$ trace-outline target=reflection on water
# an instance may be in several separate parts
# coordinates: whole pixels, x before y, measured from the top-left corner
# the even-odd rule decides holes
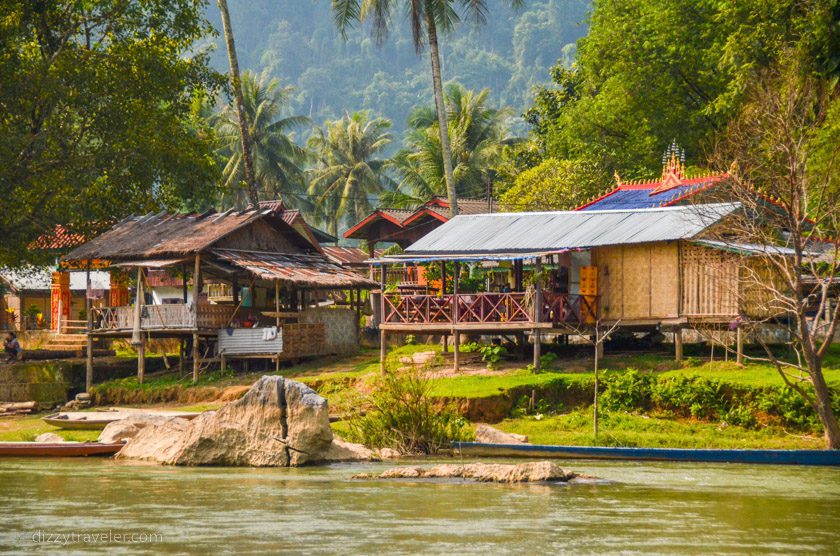
[[[517,553],[840,553],[840,469],[725,465],[568,461],[563,466],[611,480],[606,484],[583,484],[566,486],[477,484],[469,482],[350,481],[351,474],[385,469],[390,464],[347,464],[297,469],[178,468],[130,465],[102,459],[44,460],[0,460],[0,549],[19,553],[42,551],[48,534],[136,534],[158,534],[163,541],[146,544],[69,543],[61,552],[188,553],[239,551],[280,551],[296,553],[482,554]]]

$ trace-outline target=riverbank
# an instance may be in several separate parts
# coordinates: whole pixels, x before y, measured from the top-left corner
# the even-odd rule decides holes
[[[591,405],[595,386],[589,358],[574,354],[556,359],[541,373],[532,373],[516,361],[501,361],[494,370],[488,370],[477,353],[464,354],[461,373],[453,373],[447,363],[452,354],[441,354],[439,346],[411,345],[393,349],[389,355],[389,367],[407,366],[412,359],[423,361],[430,378],[430,394],[442,403],[450,403],[472,423],[488,422],[505,431],[527,435],[533,443],[549,444],[701,448],[759,448],[814,449],[823,446],[819,425],[809,408],[785,386],[773,367],[753,363],[742,369],[731,362],[713,362],[695,355],[678,364],[667,354],[634,353],[610,354],[603,361],[600,403],[600,431],[597,439],[593,434]],[[174,372],[153,373],[141,386],[133,376],[97,384],[92,394],[99,405],[153,406],[195,411],[213,409],[242,395],[258,377],[272,372],[207,372],[195,386],[188,375]],[[351,356],[326,358],[286,367],[280,373],[306,383],[330,401],[331,414],[347,419],[363,408],[379,373],[378,352],[363,351]],[[34,416],[0,419],[0,441],[30,440],[42,432],[57,432]],[[826,374],[831,387],[840,393],[840,351],[836,347],[826,360]],[[58,431],[69,440],[95,439],[96,431]],[[347,435],[349,424],[346,420],[332,424],[339,434]]]

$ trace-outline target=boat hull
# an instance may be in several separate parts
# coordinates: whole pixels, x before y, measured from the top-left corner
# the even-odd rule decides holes
[[[761,450],[638,448],[569,446],[518,444],[496,444],[465,442],[454,442],[453,446],[461,455],[497,457],[504,456],[525,457],[584,459],[602,459],[640,461],[660,461],[761,464],[796,465],[840,466],[840,450]]]
[[[0,442],[0,457],[70,457],[93,456],[109,456],[115,454],[125,445],[121,443],[113,444],[102,444],[95,442],[40,443],[36,442]]]

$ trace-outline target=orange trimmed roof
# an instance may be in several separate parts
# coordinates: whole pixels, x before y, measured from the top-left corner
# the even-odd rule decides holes
[[[61,250],[75,247],[85,242],[85,237],[81,234],[73,232],[64,226],[60,225],[56,225],[52,231],[42,235],[29,245],[31,249],[46,250]]]
[[[425,219],[433,219],[443,223],[449,220],[449,204],[447,198],[436,196],[413,210],[384,208],[378,208],[344,233],[344,238],[369,239],[365,233],[366,229],[373,224],[381,222],[389,224],[395,230],[406,229]],[[477,214],[490,212],[487,199],[458,199],[458,214]],[[497,205],[493,202],[493,211],[497,211]]]

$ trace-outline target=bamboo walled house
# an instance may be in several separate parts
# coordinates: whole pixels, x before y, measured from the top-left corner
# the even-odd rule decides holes
[[[91,344],[94,338],[131,338],[138,349],[138,376],[143,380],[145,341],[154,337],[178,338],[192,357],[194,381],[204,364],[220,355],[224,367],[225,351],[216,344],[232,342],[241,335],[252,344],[233,346],[239,356],[269,356],[277,361],[308,356],[354,351],[358,346],[358,325],[361,308],[360,291],[376,284],[369,279],[328,259],[316,238],[297,211],[283,209],[278,203],[264,203],[257,209],[197,214],[153,214],[126,218],[101,235],[69,252],[63,259],[65,267],[83,268],[95,260],[112,272],[112,298],[119,301],[89,314],[88,377],[92,374]],[[146,293],[149,269],[164,269],[182,280],[182,298],[159,303]],[[348,301],[345,308],[335,308],[328,295],[339,290]],[[261,339],[241,330],[272,328]],[[268,345],[278,334],[282,352]],[[134,294],[129,296],[129,280],[135,280]]]
[[[617,326],[636,331],[660,329],[674,331],[678,359],[681,355],[683,329],[696,326],[725,327],[740,317],[765,317],[770,309],[760,290],[748,288],[740,277],[768,253],[762,247],[721,242],[715,232],[740,213],[739,203],[718,203],[712,204],[634,209],[459,215],[407,248],[405,253],[374,261],[382,267],[381,280],[385,277],[387,265],[407,262],[431,264],[454,262],[452,295],[408,295],[386,292],[382,298],[382,330],[384,334],[433,332],[455,335],[456,354],[461,333],[495,334],[528,332],[535,338],[534,366],[539,366],[539,340],[541,333],[590,335],[596,326]],[[463,265],[489,264],[511,264],[515,285],[498,291],[468,292],[459,287]],[[523,279],[523,268],[531,267],[531,274]],[[776,247],[774,254],[787,255]]]

